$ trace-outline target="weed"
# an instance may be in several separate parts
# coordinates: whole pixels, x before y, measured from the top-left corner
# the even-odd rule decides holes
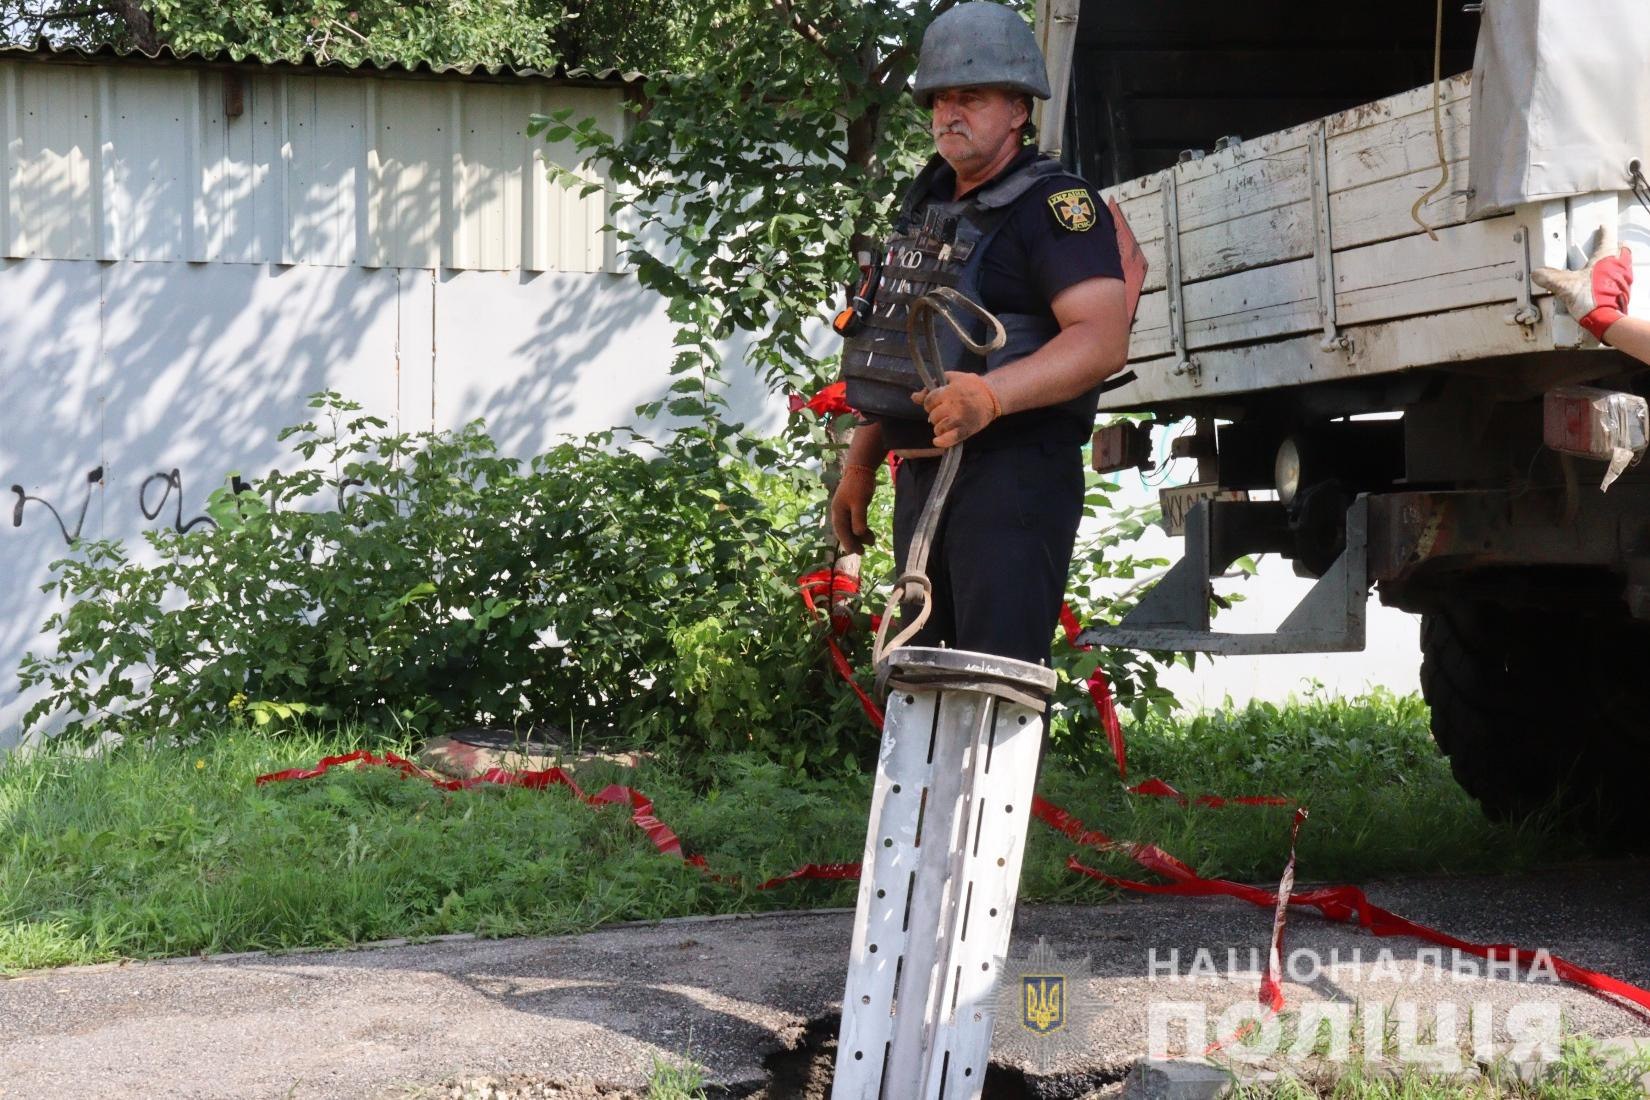
[[[855,862],[862,852],[871,779],[849,774],[803,776],[760,753],[731,754],[688,769],[662,757],[633,769],[598,763],[579,775],[589,790],[616,781],[645,792],[690,853],[703,854],[724,881],[657,852],[620,806],[593,810],[562,790],[483,788],[449,794],[383,769],[337,769],[320,779],[254,787],[255,776],[355,748],[379,733],[346,728],[275,735],[238,727],[180,747],[128,745],[86,752],[45,750],[0,759],[0,968],[17,969],[127,958],[341,945],[467,931],[490,936],[575,933],[614,920],[853,904],[855,883],[801,881],[763,892],[755,885],[806,862]],[[1190,794],[1276,792],[1313,808],[1299,845],[1302,881],[1417,872],[1514,869],[1570,851],[1540,824],[1519,828],[1490,824],[1455,786],[1426,739],[1424,710],[1416,701],[1379,695],[1357,703],[1316,701],[1173,721],[1154,719],[1134,726],[1130,752],[1143,774],[1162,774]],[[1204,808],[1127,794],[1113,772],[1051,756],[1041,789],[1092,826],[1124,839],[1153,840],[1207,874],[1262,881],[1275,878],[1287,853],[1289,808]],[[1030,834],[1021,897],[1029,901],[1102,902],[1114,891],[1066,870],[1070,841],[1036,824]],[[1083,858],[1131,876],[1139,869],[1092,851]]]
[[[668,1061],[655,1054],[648,1080],[646,1100],[706,1100],[704,1069],[686,1055],[678,1062]]]
[[[1299,1075],[1285,1075],[1271,1082],[1241,1084],[1230,1094],[1233,1100],[1643,1100],[1645,1085],[1640,1081],[1650,1069],[1650,1053],[1627,1059],[1613,1058],[1594,1040],[1577,1034],[1564,1038],[1560,1058],[1524,1079],[1505,1066],[1495,1066],[1482,1076],[1472,1073],[1451,1077],[1432,1076],[1413,1066],[1396,1073],[1385,1067],[1358,1059],[1332,1072],[1318,1069]]]

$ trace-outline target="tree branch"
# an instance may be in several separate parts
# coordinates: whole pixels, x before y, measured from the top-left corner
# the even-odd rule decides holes
[[[834,53],[830,50],[828,41],[819,29],[796,12],[790,0],[772,0],[773,7],[801,37],[815,45],[826,58],[834,63],[838,60]]]
[[[112,13],[113,9],[106,7],[91,7],[78,9],[40,12],[23,18],[33,22],[37,30],[48,22],[52,22],[91,17],[96,15]]]
[[[330,19],[332,25],[358,39],[361,43],[370,45],[369,39],[348,25],[336,19]]]
[[[145,9],[141,0],[116,0],[110,6],[110,11],[121,19],[136,46],[143,52],[152,55],[158,51],[161,42],[150,13]]]

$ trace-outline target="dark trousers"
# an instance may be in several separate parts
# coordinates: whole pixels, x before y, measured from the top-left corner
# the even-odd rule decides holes
[[[1043,442],[966,451],[938,527],[927,568],[933,587],[933,608],[929,620],[910,644],[968,650],[1047,665],[1083,505],[1084,477],[1078,444]],[[910,543],[940,464],[938,457],[902,461],[896,480],[894,531],[896,563],[903,573]]]

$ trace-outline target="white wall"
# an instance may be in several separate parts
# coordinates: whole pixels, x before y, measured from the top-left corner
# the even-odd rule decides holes
[[[245,66],[237,70],[0,58],[0,488],[9,490],[0,517],[0,747],[14,740],[27,702],[19,695],[16,667],[53,603],[38,591],[71,534],[135,541],[144,529],[200,516],[206,495],[233,471],[249,478],[294,461],[276,431],[306,418],[305,395],[334,388],[406,430],[453,427],[480,416],[506,451],[521,457],[545,449],[555,437],[632,423],[636,405],[665,395],[675,333],[658,298],[621,271],[612,234],[603,232],[608,195],[548,177],[549,163],[587,175],[567,142],[551,146],[526,134],[530,114],[567,108],[612,130],[622,125],[623,86],[613,81],[416,79]],[[735,415],[774,423],[780,406],[751,378],[732,395]]]
[[[273,467],[291,468],[295,457],[274,438],[279,428],[306,418],[305,395],[335,388],[407,430],[453,427],[480,416],[507,452],[524,456],[543,449],[556,437],[634,422],[633,408],[665,393],[673,330],[656,297],[627,276],[599,273],[442,272],[332,267],[0,259],[0,489],[7,492],[0,514],[0,746],[14,740],[23,709],[15,670],[53,602],[37,590],[67,542],[47,503],[75,530],[82,504],[89,501],[81,535],[136,540],[143,530],[177,521],[176,492],[152,521],[139,510],[145,480],[179,470],[183,523],[200,514],[207,494],[235,471],[251,479]],[[774,423],[780,404],[749,379],[733,395],[737,416]],[[155,512],[168,486],[159,479],[148,484],[147,509]],[[14,527],[15,484],[30,497]],[[102,467],[102,482],[89,486],[87,473]]]
[[[228,111],[224,71],[0,60],[0,490],[8,490],[0,517],[0,747],[13,741],[24,709],[15,669],[53,603],[38,590],[72,534],[136,541],[145,528],[191,521],[232,471],[249,478],[293,461],[275,432],[306,417],[305,395],[334,388],[406,430],[453,427],[480,416],[507,452],[525,457],[559,436],[632,423],[634,407],[666,392],[674,331],[657,299],[618,270],[611,235],[601,232],[604,197],[545,179],[545,155],[572,168],[572,153],[526,137],[526,115],[566,105],[618,125],[621,88],[428,81],[249,70],[241,115]],[[1406,617],[1371,609],[1371,653],[1336,657],[1227,659],[1169,679],[1184,701],[1218,705],[1225,695],[1282,697],[1311,676],[1345,692],[1371,681],[1413,687],[1415,625]],[[1272,561],[1222,628],[1281,619],[1300,584]],[[747,421],[775,425],[781,408],[753,377],[740,380],[732,412]]]

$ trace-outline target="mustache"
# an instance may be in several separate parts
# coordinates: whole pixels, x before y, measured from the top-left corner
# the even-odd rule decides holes
[[[966,127],[955,123],[945,127],[932,128],[931,133],[934,138],[948,134],[955,134],[966,137],[971,137],[970,133]]]

